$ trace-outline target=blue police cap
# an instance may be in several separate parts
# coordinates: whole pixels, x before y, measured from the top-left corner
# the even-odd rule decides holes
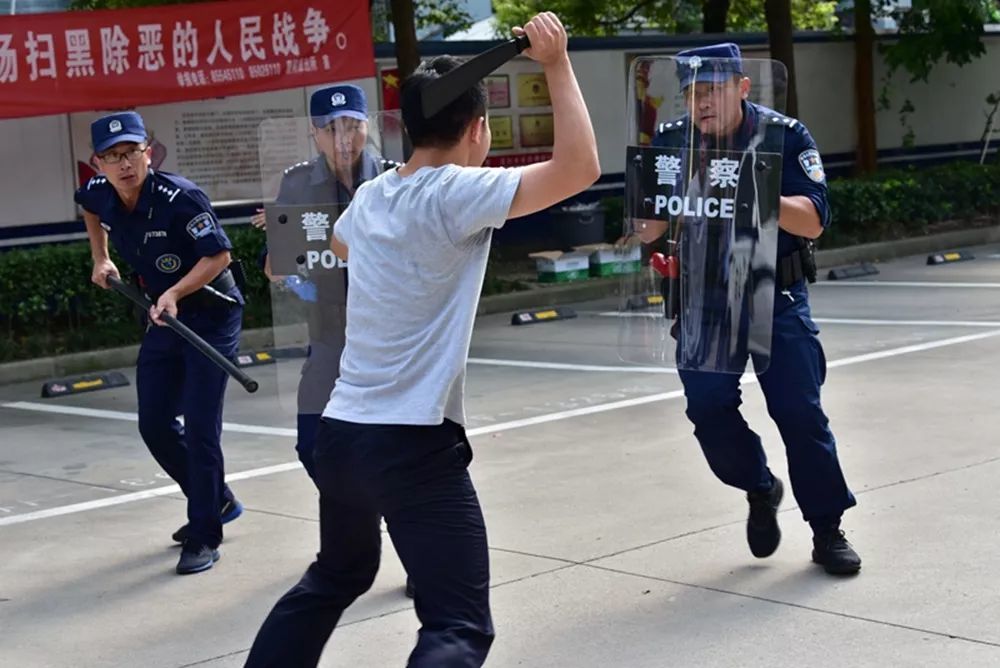
[[[735,43],[722,43],[681,51],[675,56],[678,79],[682,88],[686,88],[695,82],[721,82],[743,74],[740,48]]]
[[[312,94],[310,102],[310,113],[313,125],[317,127],[324,127],[338,117],[348,117],[360,120],[367,120],[367,103],[364,91],[357,86],[344,84],[329,87],[318,90]]]
[[[141,116],[135,112],[125,112],[105,116],[91,123],[91,136],[94,153],[101,153],[117,143],[128,142],[141,143],[147,141],[147,134]]]

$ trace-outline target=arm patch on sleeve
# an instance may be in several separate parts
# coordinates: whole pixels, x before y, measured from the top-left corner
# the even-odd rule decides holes
[[[809,149],[802,152],[798,157],[798,161],[806,175],[815,183],[823,183],[825,180],[825,173],[819,152],[815,149]]]
[[[212,234],[215,223],[212,214],[207,212],[203,212],[187,223],[186,228],[187,231],[193,239],[203,238]]]

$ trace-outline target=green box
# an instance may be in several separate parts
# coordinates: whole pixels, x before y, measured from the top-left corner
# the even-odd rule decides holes
[[[538,272],[538,281],[541,283],[555,283],[575,281],[589,278],[590,275],[588,269],[577,269],[558,272]]]
[[[547,283],[568,282],[589,278],[589,254],[584,252],[543,251],[529,254],[529,256],[535,259],[539,283]]]
[[[597,264],[591,264],[589,270],[590,275],[594,277],[605,277],[625,274],[638,273],[641,268],[641,261],[630,261],[608,262]]]

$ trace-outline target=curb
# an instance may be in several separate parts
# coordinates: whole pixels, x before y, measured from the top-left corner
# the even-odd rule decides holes
[[[971,230],[962,230],[906,239],[871,243],[817,252],[817,263],[819,270],[865,262],[876,262],[939,251],[1000,242],[1000,226],[993,225]],[[54,378],[95,371],[133,366],[137,357],[139,345],[86,352],[0,364],[0,385]],[[619,292],[619,277],[590,279],[584,282],[533,288],[525,291],[485,297],[480,300],[476,315],[487,315],[594,300],[617,296]],[[240,351],[273,347],[273,335],[270,329],[244,330],[241,340]]]

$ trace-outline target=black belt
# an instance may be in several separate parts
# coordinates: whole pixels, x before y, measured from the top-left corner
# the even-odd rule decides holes
[[[240,302],[227,294],[238,285],[232,270],[228,267],[204,287],[178,301],[178,308],[188,308],[192,307],[207,308],[229,307],[236,306]],[[150,295],[151,302],[157,303],[160,294]]]

